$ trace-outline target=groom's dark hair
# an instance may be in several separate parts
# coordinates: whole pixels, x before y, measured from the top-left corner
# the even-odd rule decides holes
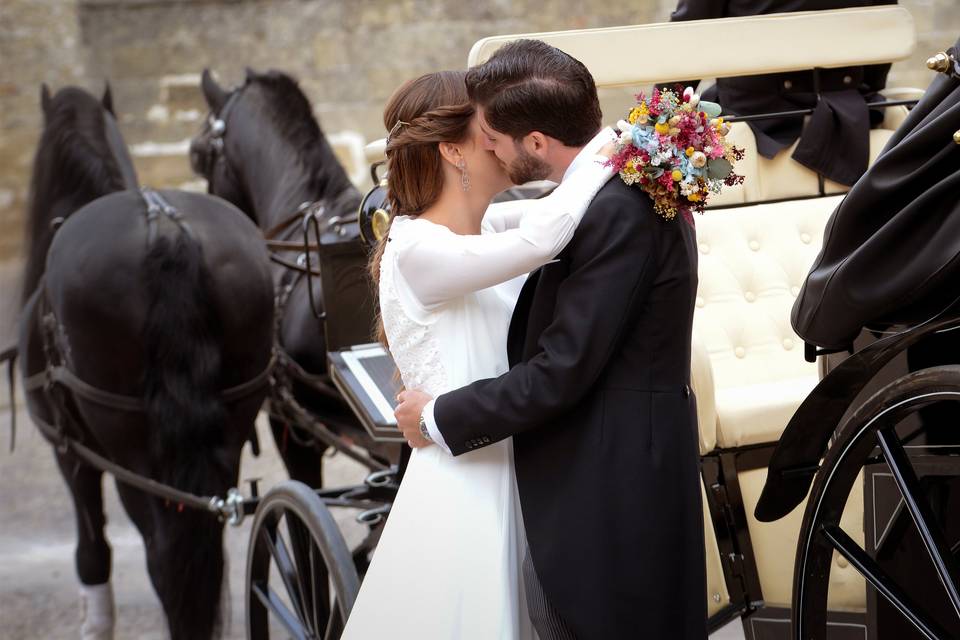
[[[485,121],[495,130],[519,140],[534,130],[559,140],[567,146],[582,147],[601,129],[602,116],[595,83],[592,76],[583,63],[562,51],[539,40],[522,39],[505,44],[484,63],[467,70],[466,81],[470,101],[483,108]]]

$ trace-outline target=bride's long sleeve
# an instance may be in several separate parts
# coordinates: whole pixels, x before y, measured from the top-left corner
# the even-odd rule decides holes
[[[546,198],[510,203],[509,213],[496,223],[509,227],[511,217],[519,221],[515,228],[508,228],[502,232],[468,236],[456,234],[437,224],[434,233],[424,234],[397,251],[400,273],[422,306],[429,307],[501,283],[528,272],[548,262],[566,246],[594,196],[612,175],[612,169],[604,164],[604,158],[598,157],[577,169]]]

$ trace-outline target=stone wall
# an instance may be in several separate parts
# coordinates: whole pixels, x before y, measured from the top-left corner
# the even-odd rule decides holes
[[[244,67],[281,69],[299,77],[327,133],[354,131],[367,139],[382,137],[381,108],[392,91],[402,80],[434,69],[463,67],[471,45],[481,37],[494,34],[634,24],[666,20],[676,0],[637,0],[628,3],[605,0],[283,0],[0,0],[0,259],[16,256],[20,247],[22,217],[27,195],[30,164],[40,125],[39,86],[42,81],[56,88],[72,82],[100,93],[108,77],[113,89],[114,103],[142,181],[155,186],[180,185],[193,179],[186,158],[186,141],[197,131],[205,108],[197,88],[199,71],[209,66],[226,85],[241,81]],[[949,46],[960,32],[960,7],[955,0],[901,0],[915,16],[920,39],[914,59],[895,65],[891,85],[925,87],[931,75],[921,66],[928,53]]]

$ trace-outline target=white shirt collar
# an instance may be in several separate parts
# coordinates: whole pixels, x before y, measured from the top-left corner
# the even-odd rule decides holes
[[[605,144],[616,140],[616,133],[609,127],[604,127],[587,143],[575,157],[566,170],[561,180],[566,180],[578,166],[585,162],[594,160],[598,152]]]

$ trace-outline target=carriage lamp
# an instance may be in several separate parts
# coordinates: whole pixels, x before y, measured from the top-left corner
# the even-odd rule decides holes
[[[374,236],[377,241],[381,240],[387,233],[390,223],[389,215],[383,208],[379,208],[373,213],[372,220],[372,225]]]

